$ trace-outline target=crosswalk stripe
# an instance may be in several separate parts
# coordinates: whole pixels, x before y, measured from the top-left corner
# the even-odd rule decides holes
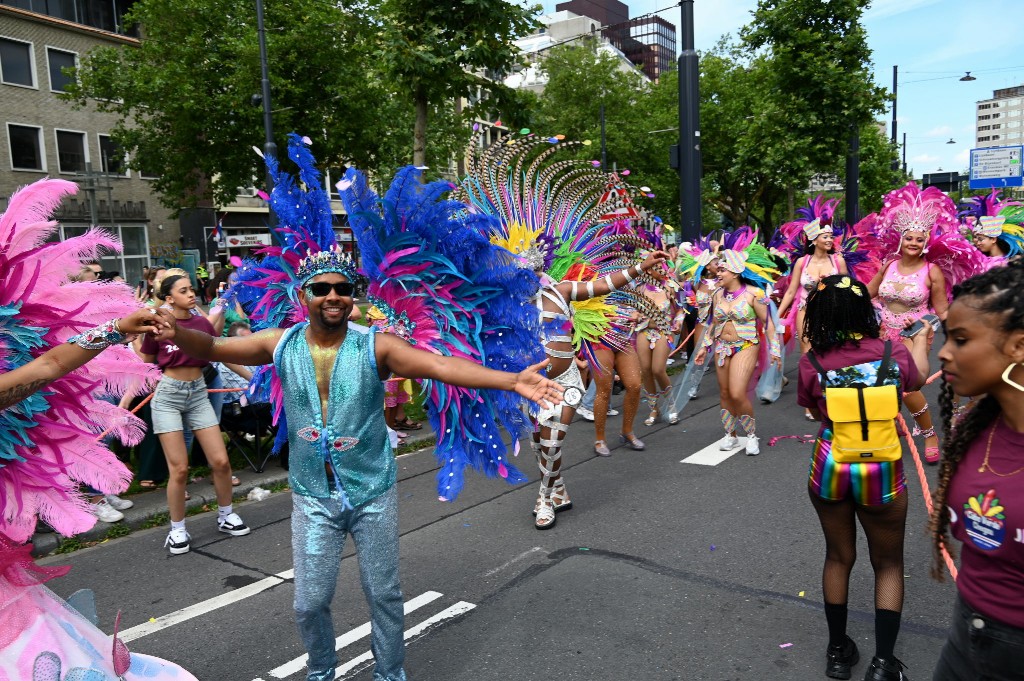
[[[302,671],[306,666],[308,659],[307,653],[280,666],[269,672],[270,676],[279,679],[283,679]],[[335,650],[339,650],[369,635],[371,630],[371,623],[367,622],[336,638]],[[404,611],[407,615],[441,597],[443,594],[433,591],[427,591],[404,603]]]
[[[453,618],[470,611],[477,606],[471,603],[460,601],[409,629],[404,632],[404,640],[408,640],[422,633],[430,627],[444,620]],[[339,679],[344,675],[353,670],[372,660],[372,651],[365,651],[364,653],[336,668],[335,679]]]
[[[294,570],[289,570],[266,578],[226,593],[143,623],[120,632],[118,637],[126,643],[227,606],[250,597],[284,582],[294,576]]]
[[[719,447],[721,440],[717,440],[713,443],[682,460],[681,463],[686,463],[711,466],[715,466],[721,463],[738,452],[744,450],[746,443],[746,438],[742,437],[738,439],[738,443],[735,448],[725,451],[720,450]]]

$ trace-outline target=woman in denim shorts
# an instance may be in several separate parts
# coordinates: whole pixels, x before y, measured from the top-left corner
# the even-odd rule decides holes
[[[211,468],[218,501],[218,530],[233,536],[247,535],[250,530],[232,508],[231,469],[218,421],[208,395],[202,369],[209,363],[183,354],[172,341],[162,341],[147,335],[141,346],[142,359],[159,365],[163,372],[163,377],[158,384],[151,405],[153,429],[158,436],[168,464],[169,474],[167,489],[171,528],[165,544],[173,556],[190,550],[190,537],[185,528],[185,488],[188,472],[188,455],[183,435],[184,427],[189,427],[201,444]],[[173,275],[162,280],[159,293],[181,325],[213,335],[214,330],[206,318],[191,313],[196,304],[196,296],[188,277]]]

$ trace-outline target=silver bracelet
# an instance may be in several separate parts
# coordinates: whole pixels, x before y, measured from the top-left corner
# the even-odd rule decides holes
[[[113,345],[127,342],[127,336],[121,332],[118,325],[119,319],[114,319],[78,335],[69,338],[67,342],[76,344],[87,350],[101,350]]]

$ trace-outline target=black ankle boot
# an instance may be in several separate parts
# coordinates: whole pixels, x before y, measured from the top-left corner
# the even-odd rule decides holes
[[[826,668],[826,675],[831,678],[840,679],[851,679],[851,669],[859,660],[859,652],[855,643],[848,635],[842,644],[835,646],[829,645],[826,652],[827,663]]]
[[[874,656],[865,674],[864,681],[908,681],[908,677],[901,671],[906,668],[902,662],[894,657],[885,659]]]

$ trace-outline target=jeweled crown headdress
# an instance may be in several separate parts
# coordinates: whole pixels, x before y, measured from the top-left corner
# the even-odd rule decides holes
[[[303,286],[313,277],[327,273],[336,273],[347,277],[350,281],[354,281],[357,275],[356,267],[350,255],[340,249],[336,244],[330,248],[307,256],[299,261],[299,265],[296,274]]]

